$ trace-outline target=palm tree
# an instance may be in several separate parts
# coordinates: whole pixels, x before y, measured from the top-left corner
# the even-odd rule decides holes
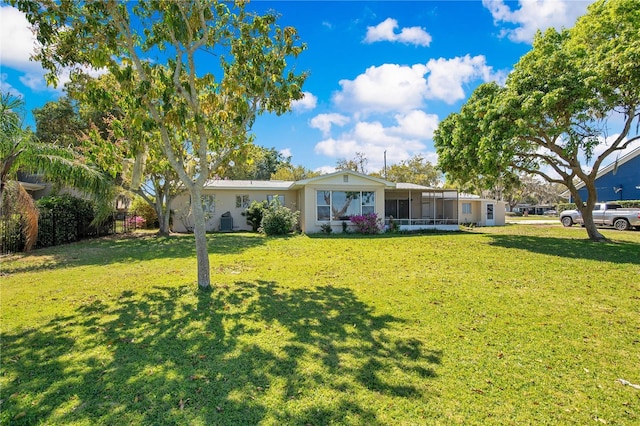
[[[24,100],[4,92],[0,97],[0,216],[20,214],[24,221],[25,251],[31,250],[37,239],[38,227],[38,211],[31,197],[15,178],[18,170],[44,173],[49,181],[73,187],[92,195],[94,199],[104,201],[110,197],[112,186],[106,177],[90,165],[84,164],[81,157],[69,147],[61,147],[52,143],[40,143],[29,129],[23,128],[23,116]]]

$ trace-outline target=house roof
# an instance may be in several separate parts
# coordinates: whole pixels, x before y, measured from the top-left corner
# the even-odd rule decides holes
[[[25,190],[30,191],[37,191],[46,188],[46,185],[44,184],[39,183],[35,183],[19,181],[20,184]]]
[[[433,190],[434,188],[429,187],[411,183],[399,182],[395,184],[395,188],[397,189],[406,190]]]
[[[596,180],[603,176],[612,171],[616,168],[637,157],[640,155],[640,147],[637,147],[629,152],[613,161],[605,167],[600,169],[596,176]],[[585,186],[584,182],[580,181],[576,186],[577,189],[581,189]],[[569,193],[569,191],[565,191],[564,195],[565,193]]]
[[[210,180],[205,184],[205,188],[228,189],[240,189],[263,190],[288,190],[296,182],[288,181],[281,181],[273,180],[269,181],[257,180],[229,180],[213,179],[215,180]]]
[[[395,184],[386,180],[368,175],[360,173],[350,170],[340,170],[335,172],[314,177],[298,181],[295,182],[293,186],[297,188],[303,186],[330,178],[336,176],[345,175],[349,175],[358,177],[378,183],[383,184],[387,188],[394,188]]]

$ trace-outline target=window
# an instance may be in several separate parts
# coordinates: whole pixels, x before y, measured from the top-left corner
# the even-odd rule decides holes
[[[317,191],[317,198],[316,202],[317,210],[317,221],[342,220],[348,220],[351,216],[363,214],[375,213],[375,192],[347,191]]]
[[[331,207],[330,209],[331,201],[331,191],[317,191],[317,203],[316,201],[317,208],[317,221],[329,221],[330,217]]]
[[[362,192],[362,215],[375,213],[375,192]]]
[[[248,208],[249,206],[249,195],[236,195],[236,208]]]
[[[284,204],[285,200],[283,195],[268,195],[267,197],[267,201],[269,204],[277,197],[278,200],[280,205],[283,206],[284,206]]]
[[[471,214],[472,212],[472,207],[471,203],[462,203],[462,214]]]
[[[207,214],[211,215],[211,214],[215,213],[215,196],[213,195],[203,195],[202,198],[202,203],[205,214],[206,215]]]

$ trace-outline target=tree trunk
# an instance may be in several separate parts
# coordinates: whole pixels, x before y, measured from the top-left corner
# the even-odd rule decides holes
[[[607,240],[598,230],[593,219],[593,209],[595,206],[597,199],[597,191],[595,187],[595,177],[584,182],[587,189],[587,200],[585,205],[583,205],[581,199],[575,196],[577,207],[581,213],[583,221],[583,225],[586,230],[590,240],[597,242]]]
[[[169,236],[170,232],[169,224],[170,220],[170,215],[171,211],[170,208],[171,204],[171,200],[167,195],[166,200],[163,207],[163,201],[157,196],[155,208],[158,217],[158,221],[159,227],[158,235],[163,236]]]
[[[194,233],[196,245],[196,249],[198,277],[198,285],[201,290],[208,290],[211,288],[210,281],[210,268],[206,235],[206,225],[204,212],[199,191],[193,191],[191,194],[191,209],[194,220]]]
[[[169,236],[170,234],[170,208],[166,208],[166,212],[163,213],[162,217],[159,217],[159,230],[158,235],[163,236]]]
[[[606,239],[599,231],[593,219],[592,210],[585,207],[582,212],[582,217],[584,226],[587,232],[589,239],[593,241],[602,241]]]

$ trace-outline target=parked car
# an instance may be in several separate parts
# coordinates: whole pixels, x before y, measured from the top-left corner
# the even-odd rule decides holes
[[[555,210],[548,210],[544,212],[543,215],[548,216],[555,216],[557,215],[557,211]]]
[[[626,230],[634,227],[640,230],[640,209],[625,209],[620,204],[614,203],[597,203],[594,208],[593,213],[593,218],[596,226],[606,226],[613,227],[619,230]],[[583,220],[581,214],[578,210],[565,210],[560,213],[560,220],[564,227],[569,227],[575,224],[583,224]]]

